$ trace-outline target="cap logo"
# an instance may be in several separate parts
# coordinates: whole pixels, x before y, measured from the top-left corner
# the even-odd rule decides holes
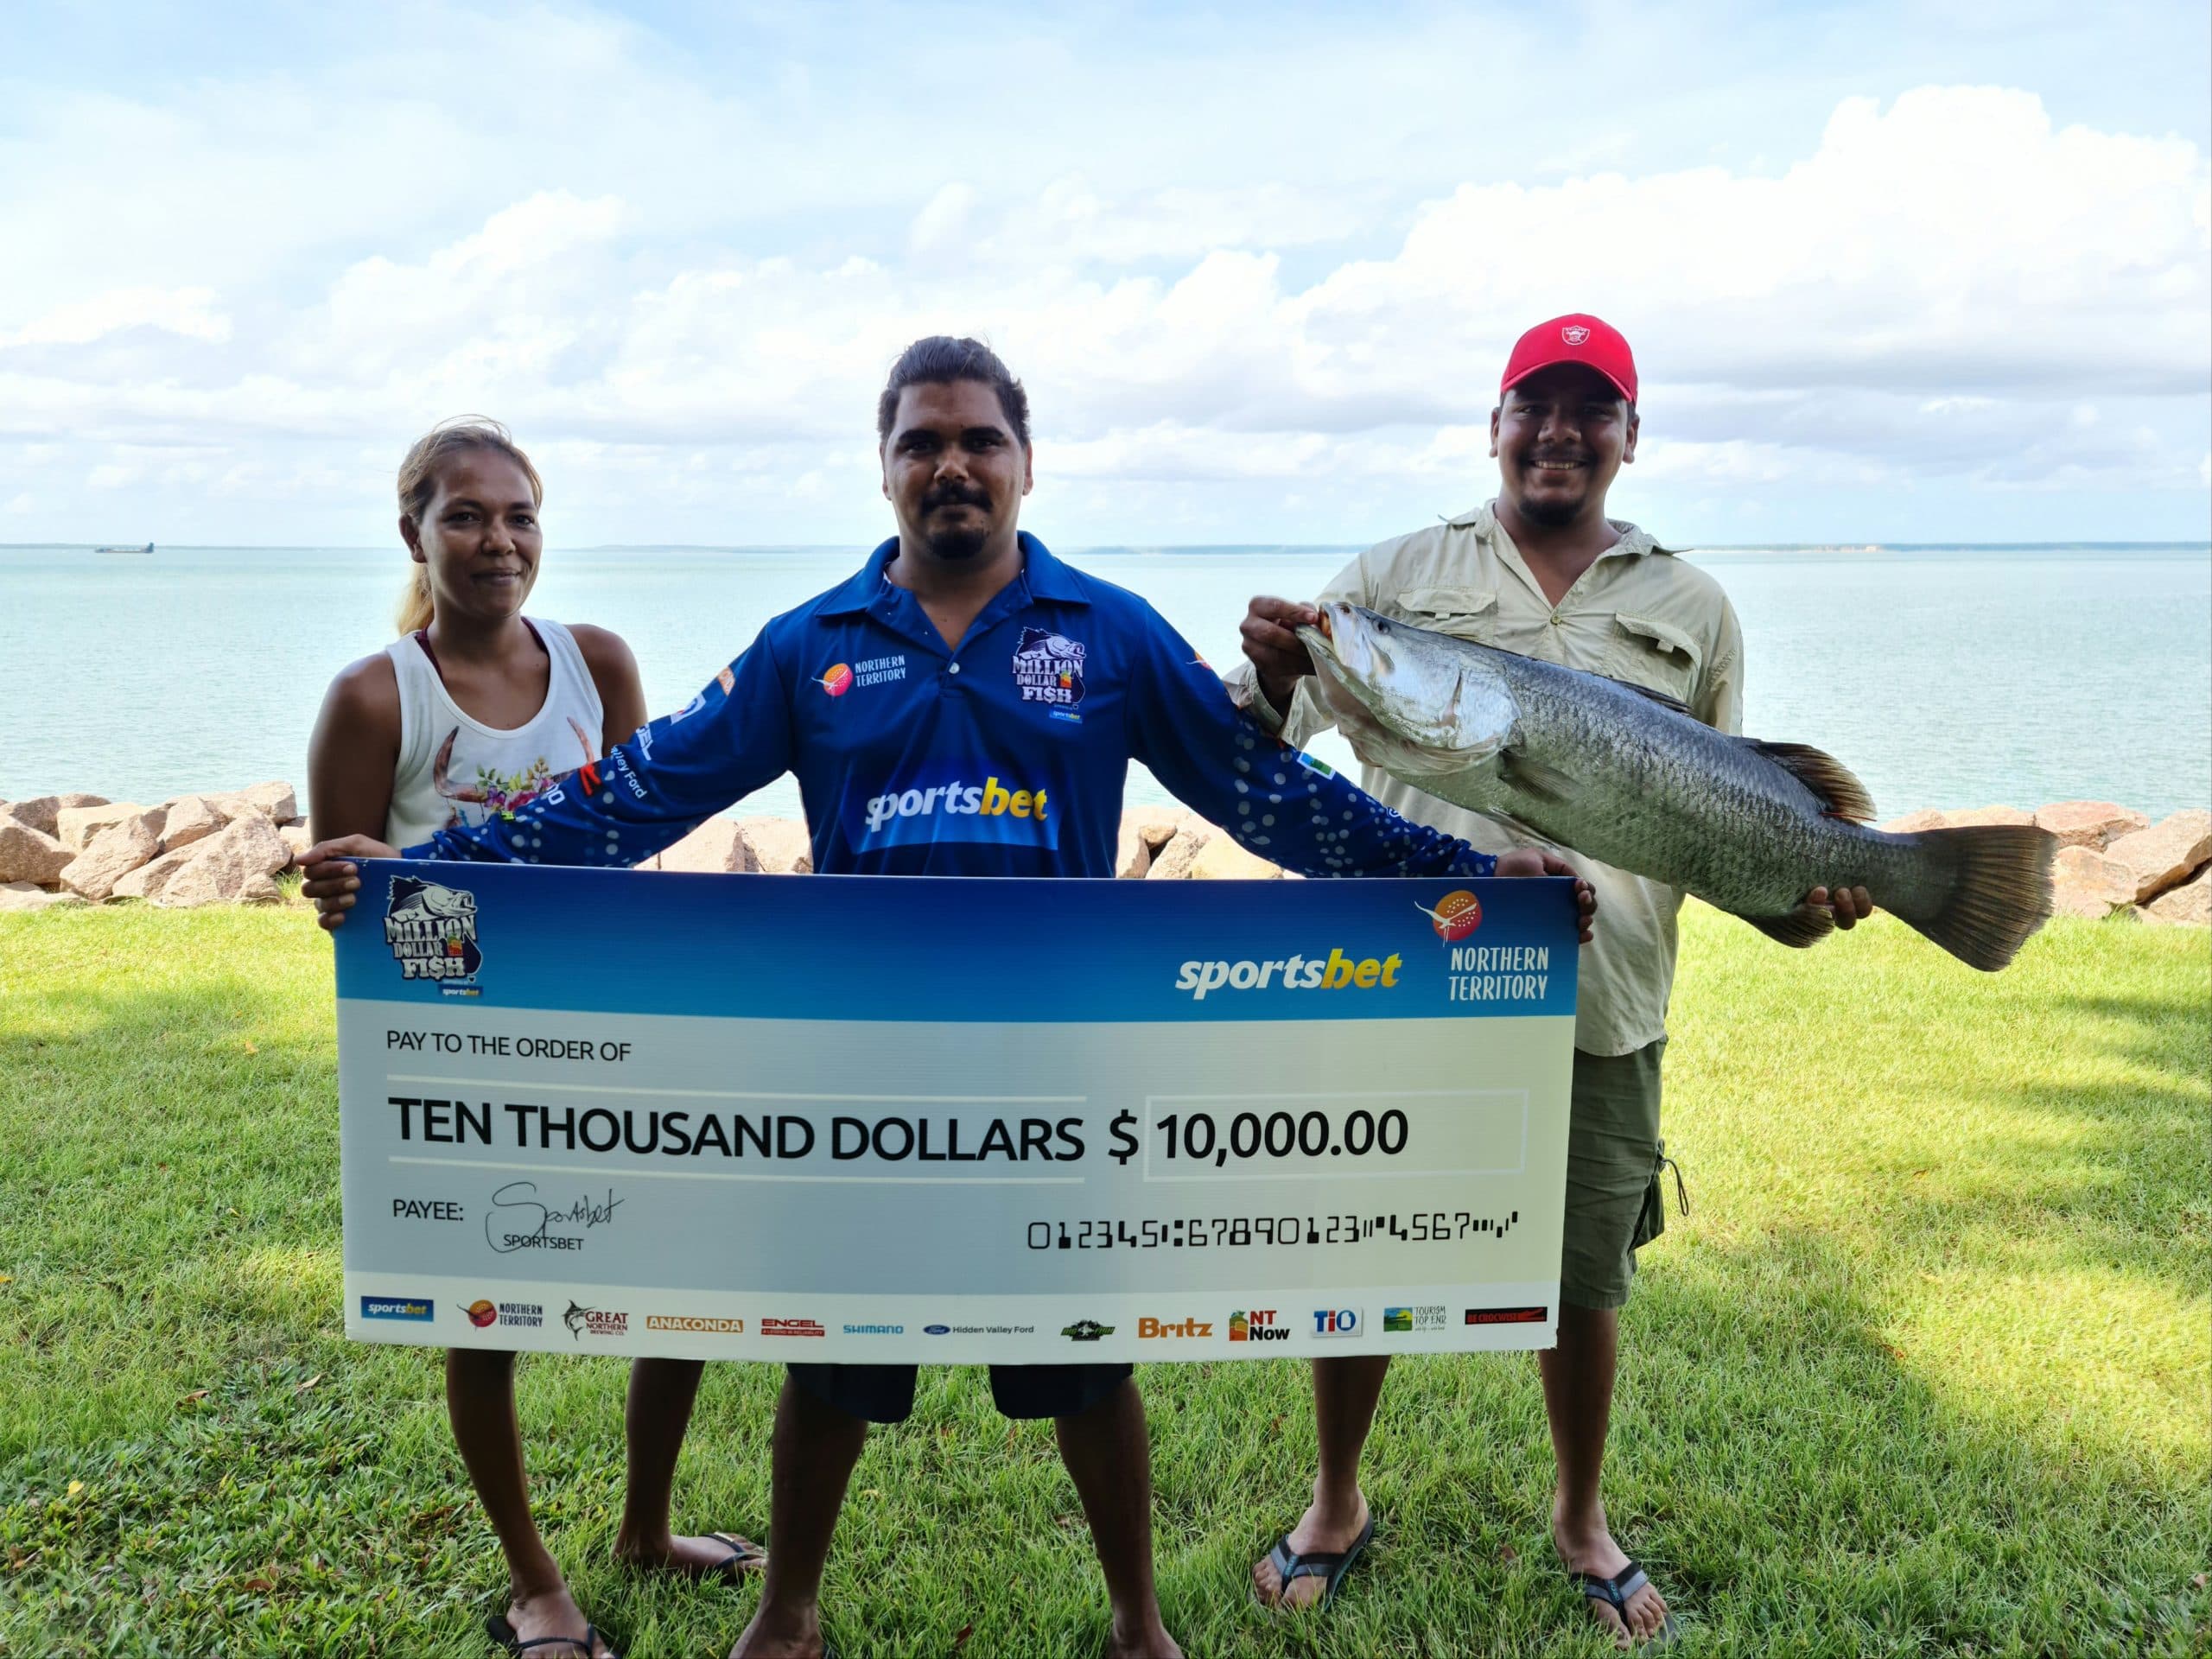
[[[1561,327],[1561,338],[1567,345],[1579,346],[1588,340],[1590,334],[1589,327],[1579,325],[1571,325]]]

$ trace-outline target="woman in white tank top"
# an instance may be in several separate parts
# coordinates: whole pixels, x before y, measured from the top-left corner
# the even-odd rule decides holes
[[[391,849],[420,843],[439,830],[515,808],[632,733],[646,718],[634,658],[616,634],[523,615],[542,556],[540,480],[525,455],[496,423],[467,420],[436,428],[412,448],[399,473],[400,530],[415,564],[395,643],[342,671],[329,688],[310,744],[310,816],[318,838],[365,836]],[[513,1392],[514,1354],[480,1348],[448,1351],[447,1396],[455,1440],[506,1558],[511,1580],[508,1607],[486,1621],[493,1638],[508,1647],[552,1638],[530,1651],[546,1659],[601,1659],[614,1649],[582,1616],[531,1517]],[[628,1412],[630,1481],[616,1552],[635,1567],[736,1577],[765,1563],[763,1553],[729,1533],[677,1538],[669,1529],[670,1488],[702,1363],[644,1358],[633,1363]]]

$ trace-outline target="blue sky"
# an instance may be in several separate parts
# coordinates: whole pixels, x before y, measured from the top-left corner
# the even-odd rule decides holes
[[[549,531],[567,542],[861,543],[884,530],[870,426],[874,390],[899,346],[927,331],[982,334],[1031,385],[1039,483],[1024,521],[1058,543],[1368,542],[1464,507],[1494,486],[1484,429],[1503,355],[1518,327],[1566,309],[1597,309],[1629,333],[1645,379],[1643,447],[1614,505],[1675,543],[2202,538],[2212,485],[2212,41],[2204,6],[1563,7],[483,7],[9,6],[0,29],[0,538],[365,544],[390,539],[391,472],[420,429],[464,410],[507,420],[547,474]]]

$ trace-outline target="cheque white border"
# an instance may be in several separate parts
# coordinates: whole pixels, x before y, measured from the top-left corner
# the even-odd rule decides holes
[[[1346,1102],[1379,1113],[1390,1102],[1465,1103],[1471,1106],[1503,1103],[1518,1106],[1518,1152],[1515,1163],[1489,1166],[1442,1166],[1425,1163],[1416,1168],[1390,1170],[1361,1166],[1356,1172],[1357,1180],[1428,1179],[1442,1176],[1491,1176],[1525,1173],[1528,1158],[1529,1092],[1527,1089],[1448,1089],[1403,1090],[1339,1090],[1300,1093],[1274,1090],[1255,1093],[1146,1096],[1143,1180],[1147,1183],[1220,1183],[1342,1180],[1346,1172],[1325,1165],[1305,1170],[1287,1166],[1290,1157],[1271,1158],[1266,1169],[1231,1174],[1224,1165],[1186,1174],[1154,1173],[1154,1111],[1168,1107],[1228,1107],[1248,1109]]]

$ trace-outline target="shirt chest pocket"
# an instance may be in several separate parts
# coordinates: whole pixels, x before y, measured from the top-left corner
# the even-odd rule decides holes
[[[1498,620],[1497,595],[1494,588],[1429,587],[1407,588],[1397,597],[1395,613],[1414,626],[1482,644],[1495,644]]]
[[[1616,613],[1606,672],[1612,677],[1662,693],[1686,703],[1692,702],[1702,665],[1702,649],[1689,634],[1673,625],[1630,614]]]

